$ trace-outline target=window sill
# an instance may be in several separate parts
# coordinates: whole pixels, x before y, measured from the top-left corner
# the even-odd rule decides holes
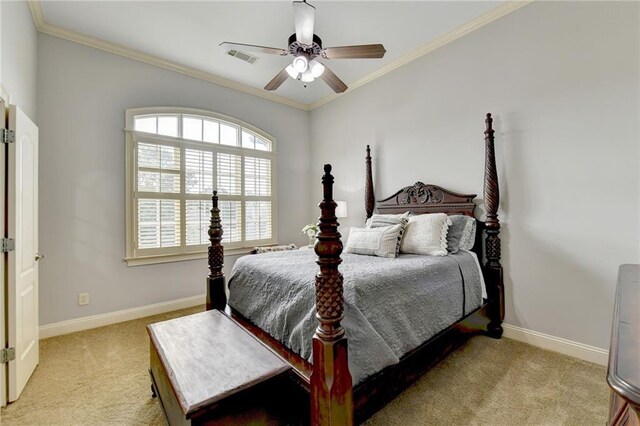
[[[207,258],[208,254],[207,252],[199,252],[195,253],[147,256],[134,258],[125,258],[123,259],[129,267],[176,262],[203,259]],[[230,256],[235,256],[248,254],[254,249],[253,248],[243,248],[229,249],[224,252],[225,257]]]

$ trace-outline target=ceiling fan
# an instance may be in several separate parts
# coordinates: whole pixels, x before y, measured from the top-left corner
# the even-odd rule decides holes
[[[283,56],[291,55],[294,57],[292,63],[279,72],[263,89],[270,91],[275,90],[289,77],[300,80],[306,83],[313,81],[317,78],[321,78],[337,93],[344,92],[348,86],[328,68],[316,59],[320,57],[327,60],[334,59],[383,58],[386,51],[382,44],[372,44],[323,48],[321,39],[314,33],[315,7],[304,1],[293,1],[295,33],[288,38],[288,49],[274,48],[240,43],[224,42],[219,45],[228,48],[252,50],[258,52]]]

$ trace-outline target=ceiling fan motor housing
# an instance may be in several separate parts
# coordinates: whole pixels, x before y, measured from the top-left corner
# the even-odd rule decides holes
[[[311,46],[309,46],[299,43],[296,38],[296,34],[295,33],[290,36],[288,41],[289,45],[289,51],[291,55],[296,56],[303,54],[307,55],[311,59],[320,56],[322,48],[322,40],[317,35],[313,34],[313,42]]]

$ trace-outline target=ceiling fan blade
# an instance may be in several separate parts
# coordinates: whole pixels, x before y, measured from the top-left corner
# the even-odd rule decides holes
[[[366,45],[344,46],[326,48],[322,50],[322,56],[327,59],[346,59],[369,58],[380,58],[384,57],[386,50],[382,44],[370,44]]]
[[[273,54],[277,55],[284,56],[288,55],[289,51],[284,49],[276,48],[254,45],[238,43],[230,42],[223,42],[219,45],[225,49],[248,50],[269,54]]]
[[[311,47],[313,41],[315,14],[315,7],[303,1],[293,1],[294,17],[294,21],[296,36],[296,40],[300,43]]]
[[[275,90],[281,86],[284,81],[289,77],[289,75],[286,70],[286,67],[280,71],[264,88],[264,89],[268,91],[272,91]]]
[[[324,71],[320,77],[323,80],[329,85],[334,92],[339,93],[344,92],[348,88],[346,84],[338,77],[325,65]]]

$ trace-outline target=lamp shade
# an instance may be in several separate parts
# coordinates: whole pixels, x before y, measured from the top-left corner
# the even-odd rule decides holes
[[[309,68],[314,78],[317,78],[321,76],[324,71],[325,67],[319,62],[315,60],[311,60],[309,63]]]
[[[346,201],[336,201],[337,205],[335,212],[337,218],[346,218],[348,215],[347,205]]]
[[[315,79],[311,71],[311,69],[307,68],[307,70],[302,73],[301,77],[301,81],[304,82],[311,82]]]
[[[307,70],[308,66],[308,61],[307,57],[303,55],[300,55],[295,57],[292,63],[294,70],[300,73],[302,73]]]
[[[290,77],[294,79],[297,79],[300,73],[297,71],[295,69],[291,63],[290,65],[286,67],[286,70]]]

